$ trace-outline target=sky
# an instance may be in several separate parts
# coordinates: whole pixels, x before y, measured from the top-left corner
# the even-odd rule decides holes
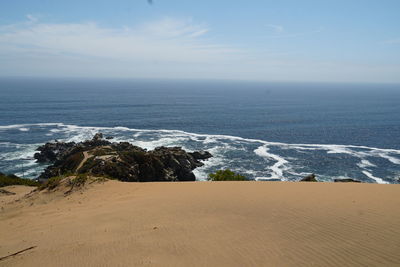
[[[400,1],[396,0],[262,0],[218,0],[187,1],[179,0],[67,0],[0,0],[0,76],[110,78],[183,79],[208,79],[274,81],[400,83]]]

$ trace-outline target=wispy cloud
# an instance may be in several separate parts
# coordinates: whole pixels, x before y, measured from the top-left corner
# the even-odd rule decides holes
[[[353,80],[372,81],[382,80],[389,81],[399,81],[398,74],[400,70],[399,65],[389,66],[379,65],[368,67],[346,62],[316,61],[311,58],[299,59],[276,53],[269,53],[268,47],[259,48],[253,47],[251,40],[239,50],[234,42],[227,45],[218,40],[218,36],[211,36],[209,25],[195,22],[191,19],[166,18],[130,27],[104,27],[94,22],[74,23],[45,23],[40,21],[37,16],[28,15],[26,21],[9,25],[0,25],[0,76],[14,75],[39,76],[107,77],[173,78],[210,78],[221,79],[311,81],[349,81]],[[292,33],[282,26],[274,25],[270,28],[275,34],[266,38],[286,38],[304,36],[319,33],[322,29],[308,32]]]
[[[64,24],[39,23],[36,17],[28,15],[28,21],[24,23],[0,26],[0,53],[5,54],[9,52],[24,54],[31,53],[63,54],[125,60],[144,60],[192,62],[201,62],[213,59],[218,59],[226,53],[232,53],[238,50],[226,46],[209,42],[206,38],[201,38],[210,30],[206,26],[194,23],[190,20],[182,20],[167,18],[157,21],[140,25],[133,28],[104,28],[93,22]]]
[[[299,32],[292,33],[287,31],[284,26],[272,24],[268,24],[267,27],[271,28],[274,32],[275,34],[266,36],[269,38],[277,39],[284,38],[292,38],[299,37],[316,34],[323,32],[323,28],[321,27],[317,29],[309,31]]]
[[[284,27],[282,25],[268,24],[269,25],[265,25],[268,27],[274,31],[274,32],[279,33],[283,33],[284,31]]]
[[[192,19],[181,20],[170,18],[164,18],[164,19],[144,24],[137,27],[136,30],[142,34],[147,36],[151,35],[152,37],[171,38],[197,37],[206,34],[209,30],[206,24],[197,24],[192,21]]]

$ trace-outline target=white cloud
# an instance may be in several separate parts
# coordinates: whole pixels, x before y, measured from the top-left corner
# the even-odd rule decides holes
[[[190,21],[172,19],[168,18],[134,28],[104,28],[92,22],[75,24],[53,24],[35,23],[31,17],[29,23],[10,25],[0,27],[0,47],[3,54],[7,52],[20,53],[45,53],[55,55],[71,55],[120,60],[148,60],[180,62],[205,62],[212,59],[217,60],[227,54],[235,52],[235,50],[226,46],[213,44],[204,39],[198,39],[207,33],[208,29],[201,25],[194,24]]]
[[[217,41],[217,36],[210,37],[208,25],[196,23],[189,19],[181,19],[167,18],[131,27],[111,28],[101,26],[95,22],[77,23],[42,23],[34,16],[29,16],[26,22],[0,26],[0,76],[62,76],[87,77],[169,78],[224,79],[303,81],[399,81],[400,66],[396,65],[388,66],[383,65],[369,66],[346,62],[326,62],[292,58],[288,58],[286,51],[268,52],[268,42],[262,50],[252,49],[250,41],[247,47],[239,49],[234,45],[226,45]],[[283,31],[276,36],[294,36],[286,33],[285,29],[275,25],[275,31]]]

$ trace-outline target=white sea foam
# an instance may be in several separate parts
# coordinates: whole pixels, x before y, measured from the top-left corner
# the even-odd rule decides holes
[[[170,137],[166,136],[168,137],[161,137],[157,139],[153,140],[149,140],[143,141],[136,138],[115,138],[111,141],[116,142],[129,142],[134,145],[144,148],[148,150],[152,150],[156,148],[156,147],[165,146],[178,146],[184,148],[185,141],[187,141],[187,138],[183,137]]]
[[[197,180],[207,180],[207,179],[209,172],[210,174],[209,169],[214,167],[218,167],[218,169],[225,169],[226,167],[225,163],[226,164],[225,160],[221,157],[215,155],[212,157],[205,161],[203,161],[204,165],[201,167],[194,169],[193,172]]]
[[[357,149],[376,150],[376,151],[400,154],[400,150],[392,149],[385,149],[365,146],[345,145],[321,144],[292,144],[277,142],[271,142],[263,140],[257,139],[249,139],[235,136],[225,135],[217,135],[203,134],[191,133],[179,130],[173,130],[161,129],[157,130],[145,129],[139,129],[123,127],[119,126],[115,127],[100,127],[88,126],[68,125],[61,123],[39,123],[37,124],[24,124],[14,125],[0,126],[0,129],[8,129],[24,127],[31,126],[53,126],[62,127],[72,131],[83,130],[95,131],[108,130],[114,130],[129,131],[145,133],[145,132],[178,134],[189,136],[194,136],[208,138],[211,140],[215,141],[219,139],[224,139],[232,141],[237,141],[253,143],[260,143],[268,145],[276,146],[280,146],[283,148],[312,150],[316,150],[320,149],[329,151],[332,153],[352,153],[356,152],[347,150],[353,148]]]
[[[364,171],[372,175],[368,167],[378,167],[367,159],[375,157],[383,158],[394,164],[400,164],[400,150],[392,149],[385,149],[363,146],[324,144],[291,144],[254,139],[248,139],[235,136],[223,135],[198,134],[177,130],[163,129],[159,130],[143,129],[136,129],[124,127],[100,127],[71,125],[60,123],[42,123],[38,124],[24,124],[0,126],[0,130],[5,131],[11,129],[30,129],[34,127],[46,127],[50,128],[45,136],[51,134],[60,140],[79,142],[91,138],[96,132],[102,132],[106,135],[111,135],[115,137],[111,142],[127,141],[139,146],[149,149],[153,149],[158,146],[181,146],[190,151],[196,149],[207,149],[215,156],[206,162],[205,166],[195,170],[196,176],[205,178],[207,173],[218,168],[227,168],[236,169],[246,173],[246,171],[255,171],[247,174],[260,179],[271,178],[282,178],[286,175],[300,177],[307,174],[301,166],[291,165],[289,161],[296,163],[296,158],[291,157],[290,150],[300,153],[304,153],[304,157],[312,155],[313,151],[321,151],[330,154],[346,154],[359,159],[354,165],[355,169],[360,168],[359,172]],[[247,159],[245,154],[252,152],[265,159],[265,165],[254,161],[251,156]],[[28,148],[23,145],[15,144],[15,150],[29,152],[32,156],[36,145]],[[237,166],[239,161],[247,166],[257,165],[254,170]],[[12,154],[7,154],[7,158],[20,159],[22,155]],[[4,147],[10,146],[7,141],[0,144]],[[280,154],[282,149],[287,150],[284,157]],[[328,181],[334,177],[325,177]],[[271,154],[271,150],[277,151]],[[4,153],[0,158],[4,159]],[[363,172],[367,177],[371,177]],[[324,177],[322,173],[319,177]],[[375,177],[374,179],[382,179]]]
[[[374,176],[369,172],[365,170],[361,172],[363,173],[363,174],[372,179],[376,181],[377,183],[382,184],[387,184],[389,183],[385,181],[381,178],[376,177]]]
[[[263,145],[254,150],[255,154],[264,158],[271,159],[276,161],[276,163],[269,167],[267,168],[269,168],[271,172],[271,176],[268,178],[283,178],[283,171],[287,169],[284,165],[289,162],[283,158],[275,154],[273,154],[269,152],[269,148],[265,145]]]
[[[23,150],[18,150],[13,152],[5,153],[2,156],[2,160],[7,161],[22,160],[33,159],[33,157],[35,153],[35,148],[30,147],[32,148],[27,148]]]
[[[17,128],[33,127],[37,126],[39,127],[54,126],[61,127],[66,125],[62,123],[37,123],[35,124],[24,124],[6,125],[0,125],[0,130],[16,129]]]
[[[398,159],[388,155],[389,154],[380,153],[379,156],[388,160],[394,164],[395,164],[399,165],[400,163],[400,159]]]
[[[358,165],[356,166],[359,166],[361,168],[373,167],[377,167],[376,165],[367,160],[361,160],[361,162],[356,164]]]
[[[9,142],[0,142],[0,146],[7,147],[14,147],[18,144],[16,144]]]
[[[334,145],[330,146],[330,149],[326,152],[329,154],[349,154],[353,155],[354,154],[353,151],[352,151],[345,147],[341,146],[332,146]]]
[[[133,134],[134,139],[135,138],[138,138],[143,134],[140,132]]]

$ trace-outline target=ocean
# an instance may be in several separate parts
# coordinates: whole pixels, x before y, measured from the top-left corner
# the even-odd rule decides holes
[[[319,180],[328,181],[338,178],[352,178],[371,183],[398,183],[400,176],[400,85],[299,83],[264,83],[260,82],[144,80],[0,78],[0,172],[9,173],[31,178],[37,177],[46,165],[36,163],[32,158],[38,146],[55,139],[65,141],[82,141],[90,138],[97,132],[114,137],[113,141],[126,141],[150,150],[159,146],[179,146],[189,151],[198,150],[208,150],[214,155],[204,166],[195,170],[197,180],[205,180],[210,172],[220,169],[229,168],[246,176],[250,179],[295,181],[313,172]]]

